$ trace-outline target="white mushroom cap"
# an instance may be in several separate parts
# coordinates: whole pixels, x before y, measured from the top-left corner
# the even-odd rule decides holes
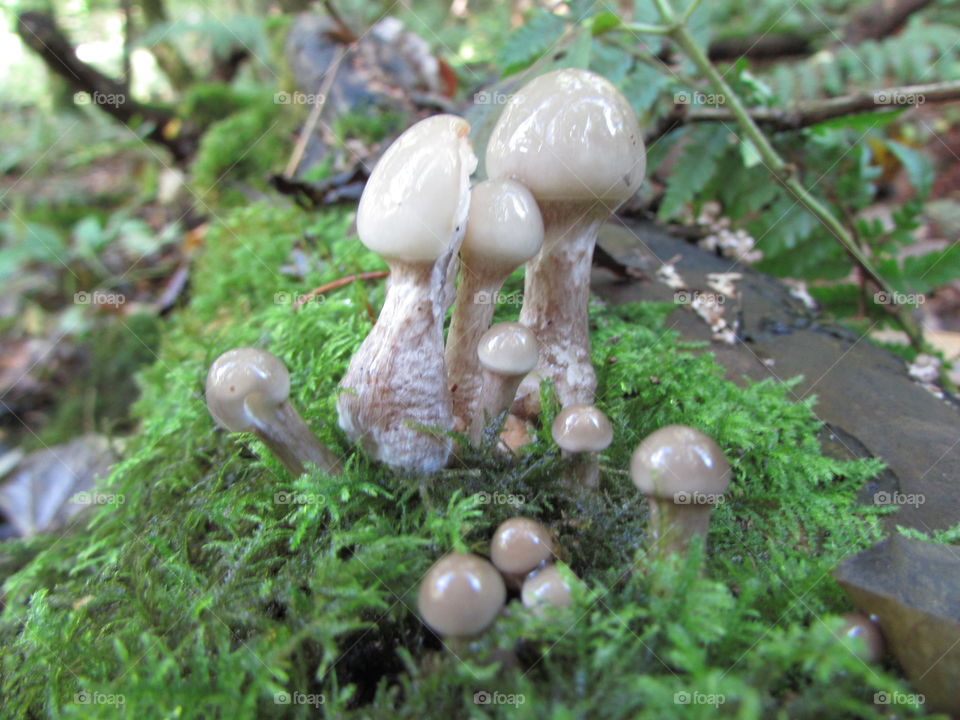
[[[418,596],[418,609],[425,623],[442,636],[461,637],[475,635],[487,628],[498,615],[506,600],[506,590],[502,577],[495,567],[486,560],[473,554],[451,553],[438,560],[428,572],[421,584]]]
[[[532,330],[519,323],[506,322],[493,325],[481,338],[478,345],[477,354],[481,364],[486,370],[507,376],[524,376],[536,367],[539,355],[537,339]]]
[[[546,605],[561,607],[569,607],[571,603],[571,589],[560,573],[556,565],[549,565],[528,576],[521,589],[521,600],[524,606],[533,609]]]
[[[486,166],[489,177],[513,177],[528,187],[539,200],[602,200],[605,205],[617,207],[634,194],[644,178],[646,161],[642,136],[637,119],[629,103],[608,80],[590,71],[577,69],[561,69],[540,76],[521,88],[507,104],[491,135],[486,151]]]
[[[469,204],[469,175],[476,169],[477,161],[468,137],[470,126],[464,119],[451,115],[438,115],[424,119],[408,129],[390,146],[377,163],[365,187],[358,207],[357,222],[358,235],[365,246],[386,258],[414,262],[433,262],[448,251],[453,241],[464,232]]]
[[[671,425],[662,428],[647,436],[637,447],[631,458],[630,472],[634,483],[645,495],[672,501],[678,493],[695,493],[712,496],[722,494],[730,482],[730,466],[718,444],[711,438],[702,432],[686,425]]]
[[[461,248],[461,254],[467,267],[474,268],[481,265],[505,276],[534,256],[541,248],[544,236],[543,220],[535,199],[529,190],[520,183],[510,179],[492,179],[478,184],[472,188],[466,233]]]
[[[574,404],[566,407],[558,414],[552,426],[552,436],[557,445],[563,450],[573,453],[602,451],[609,446],[613,438],[613,431],[611,423],[605,414],[593,405],[583,404]]]
[[[549,530],[542,524],[532,519],[521,517],[514,517],[503,522],[495,531],[491,544],[491,559],[495,567],[503,573],[516,574],[527,574],[543,563],[552,560],[555,556],[554,543]]]
[[[219,425],[234,432],[251,431],[260,426],[257,414],[259,408],[279,405],[289,398],[290,380],[288,372],[282,361],[271,353],[255,348],[243,347],[230,350],[219,356],[211,366],[207,375],[205,395],[209,411]]]

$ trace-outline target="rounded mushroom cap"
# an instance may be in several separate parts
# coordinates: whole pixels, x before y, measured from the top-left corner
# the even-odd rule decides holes
[[[662,428],[649,435],[638,445],[631,458],[630,472],[634,483],[645,495],[674,501],[678,494],[685,496],[687,503],[700,494],[709,499],[724,492],[730,481],[730,466],[718,444],[711,438],[700,431],[685,425],[671,425]]]
[[[469,199],[469,175],[476,169],[477,161],[468,137],[470,126],[464,119],[451,115],[437,115],[425,119],[408,128],[386,151],[375,166],[361,196],[357,216],[358,235],[365,246],[386,258],[412,262],[433,262],[444,254],[465,230]]]
[[[471,636],[479,633],[488,627],[498,615],[506,600],[506,590],[502,577],[495,567],[484,559],[473,554],[451,553],[438,560],[428,572],[421,584],[418,596],[418,609],[425,623],[442,636]]]
[[[613,431],[611,423],[605,414],[593,405],[585,404],[574,404],[566,407],[557,415],[552,426],[552,436],[557,445],[563,450],[573,453],[586,452],[598,452],[607,448],[613,440]]]
[[[208,410],[218,424],[227,429],[236,432],[253,430],[258,426],[254,409],[259,405],[278,405],[289,398],[290,380],[287,369],[279,358],[267,351],[250,347],[231,349],[219,356],[210,367],[206,382],[205,394]]]
[[[505,322],[492,325],[479,341],[477,350],[478,358],[482,366],[489,371],[508,376],[524,376],[536,367],[539,357],[538,343],[533,330],[519,323]]]
[[[556,565],[549,565],[528,576],[521,589],[521,600],[524,606],[533,609],[546,605],[561,607],[569,607],[571,603],[571,589],[560,573]]]
[[[490,177],[513,177],[528,187],[539,200],[598,200],[614,209],[634,194],[644,178],[646,158],[642,135],[635,113],[623,95],[606,79],[587,70],[561,69],[539,76],[520,89],[507,104],[490,137],[486,153],[486,168]]]
[[[503,522],[495,531],[491,544],[491,559],[495,567],[503,573],[518,574],[529,573],[543,563],[555,558],[554,542],[548,529],[537,521],[522,517],[514,517]]]
[[[466,269],[476,272],[482,267],[505,276],[540,252],[544,237],[544,228],[541,213],[531,192],[520,183],[510,179],[491,179],[478,184],[472,188],[466,233],[461,248],[461,254]]]
[[[837,633],[840,638],[855,638],[859,640],[861,647],[855,649],[861,659],[869,663],[878,663],[884,656],[886,649],[885,642],[877,623],[867,616],[860,613],[843,614],[844,624]]]

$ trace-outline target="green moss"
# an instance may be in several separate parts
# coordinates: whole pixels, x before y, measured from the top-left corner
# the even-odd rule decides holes
[[[127,716],[149,718],[302,718],[318,716],[316,707],[276,699],[320,700],[328,717],[717,717],[882,717],[872,706],[873,693],[907,689],[888,672],[865,666],[831,636],[837,613],[850,609],[829,573],[841,557],[867,546],[881,536],[875,510],[856,505],[855,492],[879,464],[823,458],[816,438],[818,423],[807,405],[788,402],[785,387],[768,381],[741,388],[726,380],[708,354],[698,354],[662,323],[669,308],[657,305],[592,308],[595,361],[600,377],[598,403],[613,419],[617,440],[602,457],[603,477],[599,492],[564,488],[561,457],[548,442],[537,442],[512,465],[485,451],[465,451],[462,465],[421,482],[373,464],[347,443],[333,421],[337,381],[370,326],[367,306],[382,301],[383,284],[352,284],[294,311],[290,297],[353,272],[384,267],[347,234],[350,216],[335,213],[308,220],[296,211],[253,206],[233,211],[213,228],[193,278],[194,300],[165,333],[157,362],[140,374],[142,428],[104,488],[124,501],[97,509],[89,524],[61,538],[3,545],[0,568],[20,569],[6,580],[1,630],[0,690],[8,716],[114,717],[121,696]],[[454,548],[485,552],[495,525],[518,512],[541,518],[554,529],[578,577],[573,608],[537,619],[516,605],[478,642],[473,655],[437,655],[438,641],[421,627],[414,608],[418,580],[436,558]],[[665,423],[700,426],[728,449],[735,476],[726,501],[715,513],[704,571],[691,561],[654,563],[645,556],[645,505],[624,473],[629,455],[639,438]],[[201,396],[206,367],[224,349],[249,344],[270,348],[290,366],[295,404],[324,441],[348,457],[345,475],[292,477],[251,437],[215,431]],[[309,253],[315,270],[301,282],[280,274],[294,243]],[[494,648],[515,648],[520,668],[484,666],[476,660]],[[521,705],[474,704],[474,694],[483,691],[524,698]],[[544,424],[556,413],[547,401]],[[520,290],[516,276],[504,293]],[[517,309],[501,305],[504,318]]]

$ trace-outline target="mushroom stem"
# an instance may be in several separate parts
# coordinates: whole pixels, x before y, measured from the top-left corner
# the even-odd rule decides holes
[[[595,489],[599,487],[599,479],[600,475],[599,460],[595,452],[571,452],[564,450],[560,455],[568,462],[568,469],[565,476],[570,484],[590,489]]]
[[[525,375],[516,375],[510,376],[482,369],[482,392],[479,397],[477,406],[473,414],[469,434],[471,442],[476,445],[480,441],[484,427],[510,408],[518,388]]]
[[[679,504],[665,500],[649,497],[649,528],[653,551],[663,556],[672,553],[682,554],[686,552],[694,536],[700,535],[706,538],[708,532],[712,505],[700,504]]]
[[[454,427],[444,367],[442,326],[446,305],[443,290],[451,257],[456,251],[455,244],[449,253],[436,262],[390,262],[391,274],[384,305],[374,327],[352,359],[341,385],[348,390],[340,394],[337,403],[340,424],[352,441],[360,441],[365,450],[377,459],[390,465],[425,472],[439,470],[447,464],[453,443],[441,433]],[[424,427],[438,429],[435,433],[427,432]]]
[[[320,443],[299,414],[289,402],[282,402],[272,413],[266,423],[260,420],[260,412],[255,413],[256,426],[253,432],[292,474],[299,475],[305,472],[305,463],[311,463],[327,474],[333,474],[339,471],[340,459]],[[248,401],[248,408],[252,404]]]
[[[540,200],[540,206],[544,221],[544,243],[541,252],[527,263],[523,304],[519,319],[536,334],[540,349],[540,360],[536,371],[540,378],[551,378],[561,406],[593,403],[596,386],[596,375],[591,362],[588,313],[592,256],[599,228],[611,211],[600,203]],[[539,413],[539,382],[532,378],[520,385],[519,395],[514,404],[514,413],[526,418]]]
[[[490,327],[495,310],[495,298],[506,278],[495,278],[470,271],[465,263],[461,263],[461,273],[457,294],[458,298],[454,308],[448,333],[445,362],[447,368],[454,416],[467,425],[474,412],[473,407],[480,395],[482,385],[480,363],[477,357],[477,347],[481,336]],[[513,400],[512,395],[507,406]]]

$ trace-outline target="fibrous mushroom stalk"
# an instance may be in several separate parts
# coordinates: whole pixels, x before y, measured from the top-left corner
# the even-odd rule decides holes
[[[707,537],[713,504],[697,504],[693,502],[686,504],[651,498],[649,504],[649,531],[653,548],[663,556],[673,553],[685,554],[694,536]]]

